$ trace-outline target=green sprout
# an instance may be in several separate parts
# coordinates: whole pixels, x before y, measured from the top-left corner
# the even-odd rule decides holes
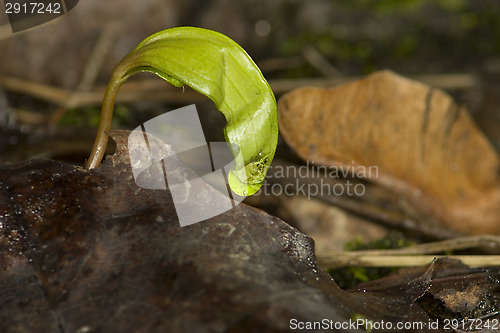
[[[237,195],[248,196],[254,194],[261,186],[275,153],[278,137],[277,110],[275,97],[270,87],[257,66],[246,52],[235,42],[226,36],[210,30],[192,27],[179,27],[161,31],[146,38],[120,62],[114,70],[106,90],[102,106],[99,127],[93,148],[86,165],[89,170],[100,166],[107,144],[108,136],[106,132],[110,129],[115,98],[120,87],[131,75],[140,72],[151,72],[177,87],[188,86],[211,99],[215,104],[218,110],[224,114],[227,124],[224,130],[225,136],[234,157],[241,155],[233,169],[229,172],[228,179],[231,188]]]

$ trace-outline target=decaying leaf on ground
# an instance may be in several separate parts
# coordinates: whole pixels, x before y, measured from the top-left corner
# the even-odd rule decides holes
[[[361,80],[330,89],[314,88],[301,88],[284,95],[279,102],[279,115],[280,129],[285,140],[303,159],[328,166],[341,167],[352,170],[355,176],[371,176],[366,170],[370,167],[376,167],[378,172],[371,179],[409,197],[424,212],[438,219],[451,228],[467,234],[500,233],[500,158],[486,138],[471,119],[465,107],[459,106],[443,91],[404,78],[388,71],[381,71]]]
[[[126,143],[129,132],[118,131],[109,133],[117,143],[117,152],[96,169],[88,170],[70,164],[48,160],[38,160],[2,166],[0,172],[0,332],[7,332],[222,332],[288,332],[293,325],[317,325],[326,319],[333,331],[367,332],[365,319],[373,323],[421,322],[425,326],[432,318],[417,301],[427,294],[437,270],[430,268],[423,272],[399,276],[390,286],[407,286],[402,288],[344,291],[316,264],[313,241],[279,219],[243,204],[214,218],[186,227],[180,227],[169,190],[147,190],[139,188],[134,182]],[[455,270],[439,270],[440,278],[453,271],[454,278],[480,272],[484,280],[497,281],[498,276],[483,269],[471,271],[462,267],[458,275]],[[491,295],[492,309],[499,304],[494,300],[497,284],[475,292],[477,301]],[[449,294],[434,296],[452,300],[453,285],[448,285]],[[415,327],[406,332],[428,332],[427,326]],[[338,325],[347,325],[354,320],[362,321],[357,325],[338,330]],[[212,191],[199,190],[200,200],[205,195],[213,195]],[[435,332],[445,332],[442,326]],[[311,331],[322,331],[316,326]]]
[[[413,288],[415,295],[415,300],[429,315],[432,319],[436,319],[443,324],[449,320],[465,320],[461,327],[469,327],[472,321],[468,322],[466,318],[488,318],[498,315],[500,271],[496,267],[489,271],[482,269],[477,270],[471,269],[456,260],[450,259],[441,259],[435,261],[428,266],[424,266],[400,270],[388,276],[375,281],[360,284],[352,290],[361,290],[384,294],[397,291],[401,289],[407,289],[408,295]],[[424,294],[418,294],[419,290],[417,286],[427,286]],[[489,327],[493,333],[496,328]]]

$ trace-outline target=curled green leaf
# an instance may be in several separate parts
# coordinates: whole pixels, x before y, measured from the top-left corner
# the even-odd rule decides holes
[[[102,159],[107,142],[107,131],[110,127],[114,100],[120,86],[131,75],[138,72],[150,72],[162,78],[177,87],[186,85],[208,97],[214,102],[218,110],[224,114],[228,125],[224,128],[226,140],[233,149],[233,156],[241,155],[228,177],[230,188],[239,195],[252,195],[260,188],[276,151],[278,132],[276,102],[273,92],[259,69],[246,52],[236,43],[228,37],[214,31],[191,27],[180,27],[165,30],[152,35],[142,42],[121,61],[115,69],[105,94],[97,138],[87,164],[88,169],[97,167]]]

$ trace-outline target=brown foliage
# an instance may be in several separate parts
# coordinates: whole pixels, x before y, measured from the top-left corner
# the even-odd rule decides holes
[[[362,171],[371,166],[377,166],[378,175],[372,179],[409,197],[425,212],[438,218],[451,228],[466,233],[500,233],[500,201],[499,156],[471,119],[465,107],[459,106],[443,91],[404,78],[388,71],[382,71],[361,80],[330,89],[314,88],[301,88],[283,96],[279,103],[279,117],[281,133],[287,142],[303,159],[330,166],[350,167],[356,171]]]

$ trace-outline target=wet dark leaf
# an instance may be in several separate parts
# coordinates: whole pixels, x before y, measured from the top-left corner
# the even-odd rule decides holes
[[[206,221],[182,228],[179,224],[169,191],[139,189],[133,181],[126,146],[128,132],[116,132],[112,134],[118,144],[118,152],[105,161],[99,169],[90,171],[68,164],[45,160],[3,166],[0,172],[0,332],[285,332],[290,330],[290,320],[307,321],[332,320],[331,325],[348,322],[354,318],[365,318],[375,321],[428,321],[431,317],[416,301],[426,294],[435,275],[436,268],[409,275],[400,275],[393,286],[410,284],[412,288],[343,291],[316,265],[312,240],[278,219],[242,204],[223,214]],[[342,332],[365,332],[364,327],[359,326]],[[476,294],[480,299],[485,292],[492,293],[492,287]],[[411,332],[429,332],[424,329],[416,329]],[[469,274],[465,268],[461,274]]]

